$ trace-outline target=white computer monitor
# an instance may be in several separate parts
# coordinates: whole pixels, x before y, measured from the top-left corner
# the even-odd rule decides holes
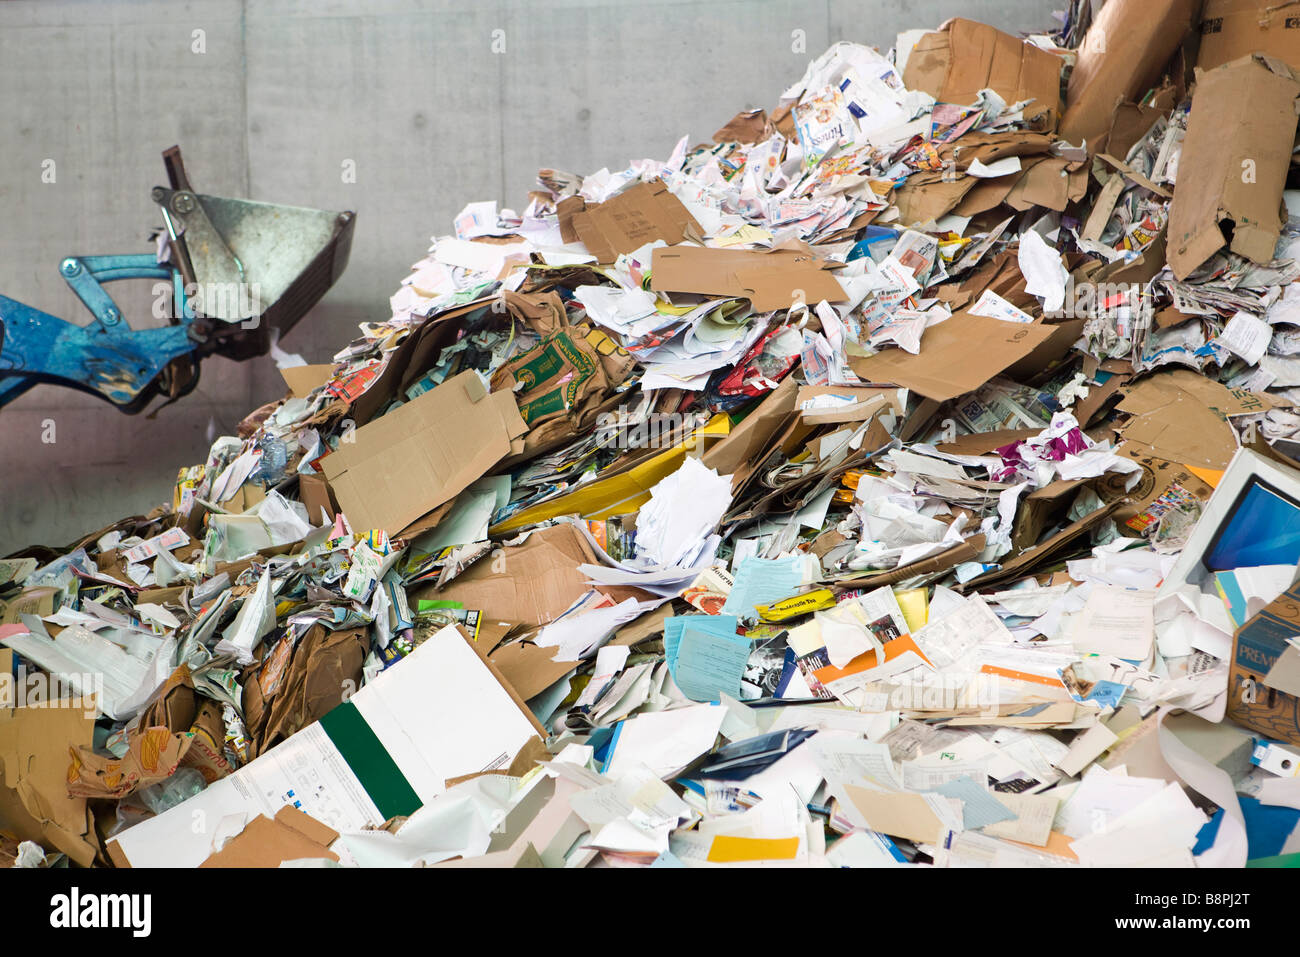
[[[1216,572],[1236,568],[1300,563],[1300,472],[1247,448],[1241,448],[1234,456],[1204,509],[1201,517],[1173,569],[1160,587],[1161,594],[1170,594],[1187,582],[1203,587]]]

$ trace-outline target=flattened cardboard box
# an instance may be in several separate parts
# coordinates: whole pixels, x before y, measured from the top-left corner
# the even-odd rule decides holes
[[[619,254],[630,253],[648,243],[661,239],[670,244],[679,243],[691,234],[702,235],[702,229],[683,205],[661,180],[634,185],[603,203],[586,206],[585,210],[572,215],[570,222],[579,239],[600,263],[613,263]]]
[[[961,18],[946,21],[940,30],[923,35],[908,57],[903,77],[906,88],[926,92],[940,101],[961,105],[973,105],[981,89],[991,88],[1010,104],[1031,98],[1033,102],[1024,110],[1027,119],[1046,113],[1053,128],[1060,117],[1060,77],[1062,62],[1057,56],[985,24]]]
[[[1119,432],[1124,441],[1139,445],[1147,453],[1171,462],[1216,470],[1224,470],[1239,447],[1236,434],[1226,417],[1266,411],[1268,406],[1260,395],[1243,389],[1230,389],[1187,368],[1159,372],[1125,389],[1118,410],[1134,416]]]
[[[1093,152],[1110,129],[1115,110],[1122,101],[1141,101],[1148,89],[1157,83],[1164,68],[1193,25],[1201,0],[1110,0],[1101,9],[1083,40],[1068,85],[1066,110],[1060,126],[1060,137],[1077,146],[1085,141]]]
[[[512,443],[528,431],[510,392],[488,393],[477,373],[471,370],[458,375],[391,412],[355,430],[352,442],[344,442],[321,462],[339,504],[352,527],[358,531],[377,528],[396,533],[428,511],[450,500],[512,452]]]
[[[1288,66],[1276,59],[1248,56],[1199,75],[1190,113],[1168,225],[1168,263],[1177,279],[1184,279],[1226,244],[1234,252],[1261,264],[1271,260],[1285,217],[1280,207],[1297,129],[1297,102],[1300,86]]]
[[[721,475],[731,474],[733,491],[738,490],[766,455],[766,450],[774,436],[781,434],[791,419],[797,415],[797,387],[793,377],[787,376],[770,392],[759,401],[755,409],[733,428],[725,438],[706,450],[701,457],[701,462]]]
[[[790,307],[797,299],[813,305],[819,301],[842,302],[848,298],[834,275],[825,268],[827,262],[809,252],[787,249],[776,249],[764,252],[679,245],[654,249],[652,256],[651,289],[658,291],[749,298],[756,312],[766,312]]]
[[[1294,69],[1300,70],[1300,3],[1287,3],[1276,0],[1206,0],[1200,19],[1200,41],[1197,65],[1200,69],[1209,70],[1243,56],[1258,52],[1281,59]]]
[[[90,866],[98,851],[93,822],[85,798],[69,796],[67,789],[69,753],[73,746],[91,746],[94,729],[94,705],[65,707],[12,707],[15,687],[11,679],[14,656],[7,648],[0,653],[0,730],[0,830],[23,840],[31,840],[50,850],[60,850],[81,866]]]
[[[413,603],[421,598],[460,602],[465,608],[481,610],[487,618],[519,622],[533,627],[549,624],[592,588],[578,566],[597,561],[595,554],[579,531],[567,523],[534,530],[522,544],[502,546],[499,555],[482,558],[441,589],[426,588],[413,591],[410,597]]]
[[[1300,745],[1300,698],[1275,686],[1281,683],[1270,674],[1292,647],[1287,640],[1300,634],[1300,583],[1297,583],[1240,628],[1234,637],[1228,692],[1227,715],[1235,721],[1272,739]]]
[[[279,370],[292,395],[301,398],[308,396],[313,391],[331,380],[334,368],[333,364],[318,364],[283,367]]]
[[[924,330],[920,355],[913,355],[901,349],[888,349],[867,358],[850,357],[850,366],[857,375],[872,383],[893,382],[936,400],[943,401],[974,391],[1018,361],[1028,356],[1055,333],[1056,327],[1039,323],[1015,323],[957,312],[948,320]]]

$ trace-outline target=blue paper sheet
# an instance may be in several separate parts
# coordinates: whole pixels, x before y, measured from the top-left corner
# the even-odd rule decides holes
[[[946,797],[957,798],[963,801],[963,826],[967,829],[977,829],[992,824],[1015,819],[1017,815],[999,801],[982,785],[970,776],[962,776],[933,789],[936,792]]]
[[[664,619],[665,659],[675,677],[676,664],[683,628],[690,622],[695,629],[719,635],[734,635],[740,621],[735,615],[697,615],[671,616]]]
[[[734,618],[729,632],[709,620],[721,616],[688,616],[681,630],[670,665],[674,681],[683,693],[692,700],[702,702],[717,702],[722,692],[738,699],[740,693],[740,683],[752,645],[747,637],[735,634]]]
[[[798,593],[802,583],[801,563],[799,558],[792,556],[787,558],[771,560],[756,558],[745,558],[736,570],[734,584],[722,609],[723,614],[734,615],[749,619],[756,618],[755,606],[768,604]]]

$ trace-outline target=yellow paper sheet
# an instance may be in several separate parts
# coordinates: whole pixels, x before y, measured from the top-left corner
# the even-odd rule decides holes
[[[710,862],[722,863],[767,860],[788,860],[796,857],[800,840],[796,837],[777,839],[764,839],[722,835],[715,836],[707,857]]]
[[[552,500],[527,508],[489,530],[494,535],[564,515],[577,514],[585,519],[596,520],[635,511],[649,500],[651,488],[677,470],[685,459],[687,448],[699,445],[709,438],[719,438],[729,434],[730,424],[727,415],[717,415],[680,444],[620,474],[581,485]]]
[[[926,624],[928,620],[928,610],[927,589],[923,587],[899,591],[895,591],[895,597],[910,631],[914,633]]]

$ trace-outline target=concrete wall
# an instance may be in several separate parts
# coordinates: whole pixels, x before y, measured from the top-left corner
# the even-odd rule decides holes
[[[132,2],[9,0],[0,11],[0,293],[81,324],[88,316],[56,271],[63,255],[148,251],[147,234],[160,220],[148,192],[166,179],[159,152],[179,142],[194,186],[205,193],[358,212],[350,265],[343,279],[283,343],[310,361],[324,361],[356,334],[356,322],[388,316],[387,299],[434,234],[449,232],[451,217],[468,201],[491,198],[521,209],[539,166],[589,172],[644,157],[664,158],[681,135],[702,141],[741,108],[771,105],[830,42],[847,38],[889,49],[897,32],[961,15],[1013,30],[1043,30],[1052,23],[1050,0],[700,0],[324,0],[136,0]],[[177,468],[202,460],[213,436],[231,433],[244,414],[282,394],[283,385],[269,356],[239,364],[217,357],[206,359],[197,391],[153,417],[127,416],[88,394],[42,385],[0,412],[0,556],[31,543],[61,544],[167,499]],[[133,325],[149,325],[149,282],[112,287]],[[343,181],[346,161],[355,164],[355,183]],[[41,181],[53,160],[54,183]]]

